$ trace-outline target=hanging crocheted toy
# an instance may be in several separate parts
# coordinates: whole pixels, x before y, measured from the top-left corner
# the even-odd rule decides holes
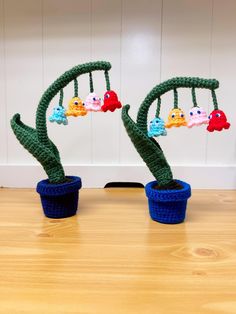
[[[150,122],[148,134],[149,137],[167,136],[167,132],[165,128],[165,124],[164,120],[158,117],[159,118],[155,118],[151,121]]]
[[[94,91],[93,93],[89,93],[87,97],[86,98],[85,103],[85,107],[87,111],[92,111],[96,112],[101,111],[101,97],[100,99]]]
[[[170,112],[168,116],[168,120],[166,124],[165,125],[166,128],[170,128],[174,126],[174,127],[187,126],[187,122],[185,116],[185,115],[182,109],[178,108],[178,94],[176,89],[174,89],[174,107]]]
[[[216,95],[214,90],[212,90],[212,97],[213,99],[214,109],[209,116],[209,124],[207,128],[208,131],[210,132],[217,131],[221,131],[224,129],[228,129],[230,128],[230,124],[227,120],[227,118],[225,114],[222,110],[219,110],[217,100]]]
[[[67,125],[68,123],[67,116],[66,118],[65,111],[66,111],[62,104],[63,102],[63,90],[60,91],[60,96],[59,105],[53,108],[53,112],[51,116],[49,117],[49,121],[51,122],[55,122],[59,124]]]
[[[165,125],[166,128],[170,128],[174,126],[174,127],[187,126],[187,122],[186,121],[184,111],[179,108],[173,108],[170,112],[168,116],[168,121]]]
[[[230,128],[230,124],[227,120],[227,118],[225,114],[222,110],[213,110],[210,115],[209,118],[209,124],[207,128],[208,131],[210,132],[217,131],[221,131],[224,129],[228,129]]]
[[[106,112],[106,111],[110,110],[109,111],[113,112],[117,109],[119,109],[122,107],[121,103],[118,99],[118,97],[114,90],[110,90],[110,84],[109,80],[108,71],[105,71],[105,76],[107,88],[106,94],[105,92],[104,97],[104,102],[102,108],[101,106],[102,111]]]
[[[69,116],[75,116],[73,117],[83,116],[87,114],[87,111],[82,101],[78,96],[78,83],[76,78],[74,81],[74,96],[69,102],[69,107],[67,111],[66,110],[66,115]]]
[[[85,107],[87,111],[92,111],[96,112],[101,111],[101,97],[100,99],[94,91],[93,85],[92,74],[93,73],[89,73],[90,81],[90,92],[86,98],[85,103]]]
[[[201,107],[194,107],[190,110],[189,114],[189,118],[188,125],[187,123],[188,128],[192,128],[194,126],[199,126],[203,124],[208,124],[209,120],[207,116],[207,114],[205,110]]]
[[[150,122],[149,126],[148,137],[152,137],[165,136],[167,135],[167,132],[165,128],[165,123],[163,119],[159,117],[160,111],[161,102],[161,98],[158,98],[157,108],[156,113],[156,117],[151,121]]]
[[[118,97],[116,93],[114,91],[110,90],[106,92],[104,96],[104,103],[101,109],[105,112],[109,110],[109,111],[113,112],[117,109],[120,109],[122,107],[121,103],[118,99]]]
[[[55,122],[59,124],[67,125],[68,124],[68,120],[65,114],[65,108],[59,105],[58,106],[53,108],[53,112],[51,116],[49,117],[49,121],[51,122]]]
[[[192,128],[194,126],[199,126],[203,124],[208,124],[209,120],[206,112],[203,108],[198,106],[196,99],[195,88],[192,88],[192,97],[194,105],[194,107],[192,107],[189,113],[189,118],[188,125],[187,123],[188,128]]]
[[[79,97],[74,97],[70,100],[69,105],[69,107],[67,111],[66,112],[66,116],[75,116],[73,117],[83,116],[87,114],[87,110],[85,108],[82,101]]]

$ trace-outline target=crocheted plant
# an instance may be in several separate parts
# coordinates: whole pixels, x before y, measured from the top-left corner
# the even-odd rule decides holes
[[[195,88],[211,89],[214,107],[214,110],[209,118],[209,122],[208,131],[221,130],[230,126],[226,118],[218,108],[218,106],[215,91],[219,86],[219,82],[214,79],[208,79],[181,77],[178,77],[166,81],[154,87],[148,94],[140,106],[137,115],[137,120],[136,122],[132,120],[128,113],[130,106],[128,105],[124,106],[122,110],[122,119],[127,132],[136,149],[142,158],[157,181],[159,189],[180,189],[182,188],[177,181],[173,180],[173,175],[170,167],[159,144],[155,140],[152,136],[166,135],[166,131],[158,132],[151,126],[149,132],[147,128],[148,111],[153,102],[158,99],[157,108],[156,119],[159,118],[161,100],[161,96],[169,91],[173,90],[174,94],[174,107],[170,112],[166,126],[169,128],[173,126],[178,127],[187,125],[183,111],[178,106],[177,88],[191,88],[194,106],[194,110],[190,112],[190,116],[194,115],[197,108],[198,119],[195,116],[195,125],[205,124],[205,112],[202,113],[196,102]],[[151,123],[157,123],[158,121],[154,119]],[[189,126],[193,125],[193,118],[191,123]],[[160,127],[163,129],[163,122]]]
[[[74,116],[83,115],[88,113],[78,97],[78,90],[77,77],[84,74],[89,74],[90,80],[90,92],[93,92],[92,77],[92,71],[104,71],[106,83],[106,91],[105,96],[110,90],[110,85],[108,72],[111,68],[111,63],[103,61],[99,61],[97,62],[92,62],[76,66],[63,74],[49,86],[42,96],[37,109],[36,116],[36,127],[34,128],[26,125],[21,121],[19,112],[14,115],[11,121],[11,126],[18,140],[42,165],[48,176],[50,183],[57,183],[55,184],[66,182],[66,179],[63,167],[61,163],[59,151],[55,145],[48,136],[46,122],[46,112],[52,99],[60,92],[60,100],[59,105],[54,109],[53,113],[49,118],[50,122],[55,122],[66,125],[67,123],[67,116],[73,115]],[[67,113],[62,105],[63,92],[63,88],[68,85],[72,81],[74,81],[75,87],[75,94],[70,103]],[[117,109],[120,105],[116,102],[111,104],[111,111],[114,111],[114,105]]]

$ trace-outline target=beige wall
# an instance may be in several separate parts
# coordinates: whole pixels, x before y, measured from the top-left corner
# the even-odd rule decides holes
[[[112,62],[111,85],[119,94],[124,104],[129,103],[131,107],[130,114],[134,117],[142,100],[153,86],[166,79],[176,76],[198,76],[206,78],[217,78],[220,82],[220,88],[217,93],[220,106],[228,115],[233,127],[228,131],[219,133],[209,134],[204,127],[192,129],[171,129],[167,137],[160,140],[169,161],[178,168],[184,170],[199,167],[204,170],[194,171],[189,180],[201,187],[199,176],[207,175],[209,182],[206,187],[216,187],[216,178],[209,179],[212,168],[230,171],[230,183],[225,182],[227,187],[236,187],[236,110],[235,99],[236,47],[236,1],[206,0],[191,1],[187,0],[137,0],[94,0],[90,1],[74,0],[20,0],[0,0],[0,162],[1,168],[14,165],[14,170],[0,173],[0,185],[4,185],[6,175],[20,170],[23,165],[30,165],[28,170],[17,185],[28,186],[35,184],[31,171],[37,163],[20,145],[15,138],[9,126],[9,121],[14,113],[19,112],[24,122],[33,126],[38,102],[43,90],[60,74],[74,65],[93,60],[106,60]],[[96,113],[80,119],[71,118],[67,127],[49,124],[48,129],[51,137],[59,147],[63,163],[78,169],[84,165],[92,164],[97,169],[103,164],[114,169],[118,169],[115,179],[122,180],[124,172],[124,165],[140,165],[142,161],[134,149],[124,130],[120,117],[120,111],[113,113]],[[190,90],[181,90],[179,94],[179,105],[188,112],[192,105]],[[197,93],[199,104],[210,111],[213,107],[208,91],[201,91]],[[105,81],[102,73],[96,73],[94,77],[95,90],[102,96],[105,89]],[[173,104],[173,94],[168,94],[163,99],[162,118],[166,117]],[[82,76],[79,80],[79,93],[83,99],[89,91],[88,78]],[[139,178],[136,171],[131,171],[129,178],[146,182],[150,175],[142,170]],[[65,90],[65,105],[72,95],[73,89],[72,85]],[[88,185],[93,187],[92,168],[88,168],[86,173],[91,180],[87,179]],[[15,185],[15,180],[8,178],[7,185]],[[58,100],[56,98],[49,109],[49,113]],[[102,171],[101,176],[109,177],[109,173]]]

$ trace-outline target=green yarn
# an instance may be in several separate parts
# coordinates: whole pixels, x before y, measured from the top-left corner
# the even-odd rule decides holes
[[[214,89],[212,89],[211,92],[213,101],[214,109],[216,110],[220,109],[218,107],[218,104],[216,94]]]
[[[213,90],[219,87],[219,81],[212,79],[204,79],[192,77],[177,77],[166,81],[154,87],[148,94],[140,106],[137,115],[137,122],[132,120],[128,113],[130,107],[128,104],[122,108],[122,119],[127,132],[134,146],[157,181],[159,186],[162,187],[170,185],[173,183],[173,175],[170,167],[159,144],[152,138],[148,138],[147,122],[149,109],[153,102],[164,94],[172,90],[177,92],[177,88],[203,88]],[[176,98],[176,93],[174,93],[174,94]]]
[[[89,76],[90,89],[90,93],[94,92],[93,81],[92,74],[90,71]]]
[[[157,102],[157,106],[156,113],[155,117],[158,118],[160,114],[161,102],[161,98],[159,97]]]
[[[75,79],[74,80],[74,97],[78,97],[78,82],[77,78]]]
[[[192,98],[194,106],[194,107],[198,107],[197,100],[196,99],[196,95],[195,88],[192,88]]]
[[[63,98],[63,88],[68,85],[71,81],[75,80],[78,76],[89,73],[93,71],[106,71],[108,77],[108,72],[111,68],[110,62],[100,61],[78,65],[66,72],[51,84],[42,96],[37,109],[36,116],[36,128],[29,127],[22,122],[18,113],[13,116],[11,120],[11,127],[16,137],[23,146],[40,162],[48,176],[50,183],[60,183],[65,182],[65,175],[63,167],[61,163],[58,149],[49,138],[47,133],[46,118],[46,112],[53,97],[60,92],[60,99]]]
[[[63,101],[64,95],[63,89],[60,90],[59,104],[62,108],[63,105]]]
[[[105,73],[106,87],[107,91],[111,90],[110,89],[110,85],[109,74],[107,70],[105,70],[104,75]]]
[[[178,93],[176,88],[174,88],[173,92],[174,90],[174,108],[177,109],[178,107]]]

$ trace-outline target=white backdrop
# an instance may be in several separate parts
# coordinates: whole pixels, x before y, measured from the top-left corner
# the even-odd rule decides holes
[[[9,122],[14,113],[19,112],[24,123],[34,126],[35,114],[38,102],[42,93],[53,80],[74,65],[93,60],[107,60],[113,64],[110,73],[111,85],[119,94],[123,104],[129,103],[131,107],[130,113],[134,118],[140,104],[148,92],[161,81],[177,76],[198,76],[206,78],[216,78],[221,82],[217,94],[220,106],[227,114],[232,126],[228,131],[210,134],[203,127],[190,129],[184,128],[170,130],[168,136],[159,140],[173,168],[175,176],[186,180],[198,188],[236,188],[236,120],[235,99],[236,47],[236,0],[204,0],[193,1],[185,0],[92,0],[88,1],[78,0],[0,0],[0,173],[0,185],[26,187],[33,186],[46,175],[37,162],[18,142],[12,132]],[[59,148],[67,174],[81,175],[85,186],[94,187],[101,186],[110,181],[137,181],[145,183],[152,178],[126,135],[120,116],[121,111],[113,113],[94,113],[82,118],[71,118],[67,127],[52,124],[48,125],[49,135]],[[190,90],[180,90],[179,95],[179,104],[187,112],[192,105]],[[199,91],[197,95],[199,104],[211,111],[213,107],[211,101],[210,94],[206,91]],[[94,77],[95,91],[102,96],[105,89],[105,80],[102,72],[98,72]],[[163,98],[162,115],[165,119],[173,103],[173,94],[168,94]],[[83,99],[89,91],[88,76],[79,78],[79,94]],[[65,90],[65,106],[73,93],[73,84]],[[49,112],[59,99],[54,99]]]

